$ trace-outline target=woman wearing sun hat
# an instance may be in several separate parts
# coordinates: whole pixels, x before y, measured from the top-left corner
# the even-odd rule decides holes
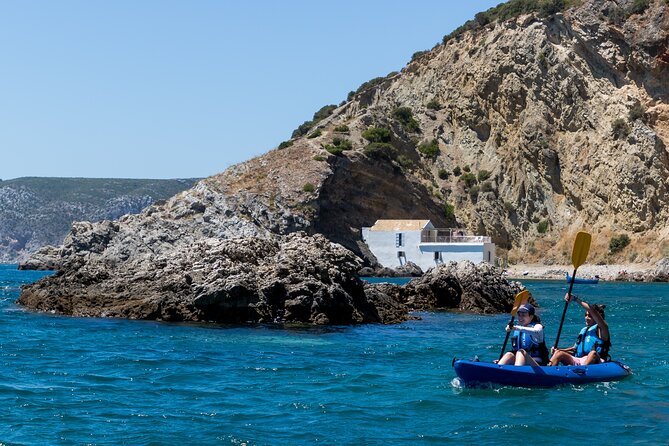
[[[534,307],[531,304],[527,303],[520,306],[516,314],[518,325],[508,325],[506,328],[507,333],[513,331],[512,336],[512,351],[505,353],[503,357],[499,360],[498,364],[513,364],[517,366],[526,365],[546,365],[548,361],[548,351],[544,339],[544,328],[541,323],[540,319],[535,313]]]

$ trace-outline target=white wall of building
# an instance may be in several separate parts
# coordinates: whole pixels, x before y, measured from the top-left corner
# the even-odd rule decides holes
[[[394,268],[403,265],[407,260],[416,263],[414,259],[418,257],[420,253],[419,247],[421,236],[421,231],[406,231],[402,232],[390,231],[369,231],[368,228],[363,228],[363,239],[366,243],[381,265]],[[397,234],[401,234],[401,244],[398,239]]]
[[[424,271],[439,264],[454,261],[470,260],[474,263],[485,261],[494,264],[495,258],[495,245],[491,243],[480,242],[456,243],[421,243],[421,231],[371,231],[367,228],[363,228],[362,234],[364,240],[381,265],[394,268],[402,265],[409,261],[418,265]],[[401,241],[397,235],[401,233]]]

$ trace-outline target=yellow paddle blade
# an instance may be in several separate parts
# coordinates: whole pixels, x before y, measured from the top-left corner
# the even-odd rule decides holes
[[[515,296],[514,303],[511,314],[515,317],[520,306],[527,302],[529,299],[529,291],[527,290],[523,290]]]
[[[572,253],[572,263],[575,269],[576,269],[585,262],[586,259],[589,252],[591,241],[591,234],[582,231],[577,234],[575,241]]]

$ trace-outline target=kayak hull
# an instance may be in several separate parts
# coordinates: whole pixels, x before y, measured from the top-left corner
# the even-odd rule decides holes
[[[574,278],[574,283],[577,284],[596,284],[599,282],[599,278],[590,278],[592,279],[584,278]],[[570,283],[572,278],[569,274],[570,273],[565,273],[566,280],[569,284]]]
[[[632,373],[628,366],[615,361],[583,366],[528,366],[500,365],[493,363],[463,360],[457,360],[453,364],[456,373],[465,387],[511,386],[516,387],[541,387],[545,388],[568,384],[578,385],[599,382],[617,381],[623,379]]]

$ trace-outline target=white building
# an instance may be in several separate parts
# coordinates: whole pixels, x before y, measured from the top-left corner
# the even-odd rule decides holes
[[[436,229],[429,220],[378,220],[371,228],[362,228],[362,238],[382,266],[394,268],[405,264],[410,261],[418,265],[424,271],[439,264],[454,261],[469,260],[475,263],[484,261],[494,265],[495,259],[495,246],[487,236],[469,236],[461,229]]]

